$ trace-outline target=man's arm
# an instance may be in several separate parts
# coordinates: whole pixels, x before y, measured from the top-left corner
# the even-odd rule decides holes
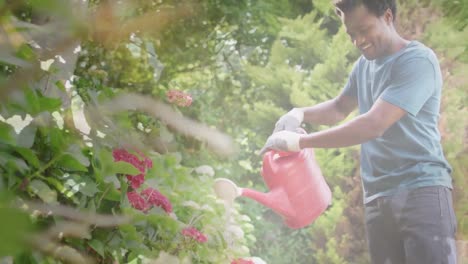
[[[406,111],[381,99],[380,98],[368,112],[353,119],[345,123],[335,127],[307,135],[301,136],[299,143],[300,148],[334,148],[345,147],[360,144],[375,138],[379,137],[391,126],[405,115]],[[314,116],[314,118],[321,118]]]
[[[304,112],[304,122],[313,124],[332,125],[338,123],[344,119],[356,108],[357,104],[357,99],[351,96],[347,96],[341,93],[338,97],[332,99],[318,104],[310,107],[298,108]]]

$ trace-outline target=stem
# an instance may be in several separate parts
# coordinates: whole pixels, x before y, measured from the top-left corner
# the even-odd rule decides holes
[[[30,178],[33,178],[37,177],[43,179],[41,175],[44,171],[54,164],[63,154],[61,152],[54,157],[45,165],[33,174]]]
[[[103,199],[107,193],[110,189],[112,185],[111,186],[112,182],[105,190],[99,199],[97,204],[97,208],[100,208],[100,205]]]

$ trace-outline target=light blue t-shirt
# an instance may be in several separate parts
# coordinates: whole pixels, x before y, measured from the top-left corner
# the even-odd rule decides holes
[[[370,61],[361,56],[355,64],[348,82],[342,92],[346,95],[357,97],[360,115],[366,113],[379,98],[406,111],[406,115],[394,124],[380,137],[362,144],[361,149],[361,172],[364,194],[364,203],[368,203],[377,197],[390,195],[401,188],[413,188],[440,185],[452,188],[451,179],[451,168],[444,156],[440,141],[440,135],[437,127],[439,114],[442,84],[442,78],[439,64],[436,56],[433,51],[419,42],[413,40],[404,48],[389,56]]]

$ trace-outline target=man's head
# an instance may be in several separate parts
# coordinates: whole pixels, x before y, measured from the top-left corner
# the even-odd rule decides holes
[[[334,4],[336,8],[336,12],[341,18],[352,41],[367,59],[371,60],[389,55],[392,53],[396,38],[399,37],[395,30],[393,23],[396,15],[396,0],[334,0]]]

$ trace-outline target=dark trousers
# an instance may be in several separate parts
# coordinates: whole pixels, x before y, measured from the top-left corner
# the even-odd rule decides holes
[[[456,222],[453,206],[451,189],[440,186],[434,186],[400,191],[395,195],[378,198],[365,205],[365,216],[367,237],[372,264],[456,264],[456,248],[455,244]]]

